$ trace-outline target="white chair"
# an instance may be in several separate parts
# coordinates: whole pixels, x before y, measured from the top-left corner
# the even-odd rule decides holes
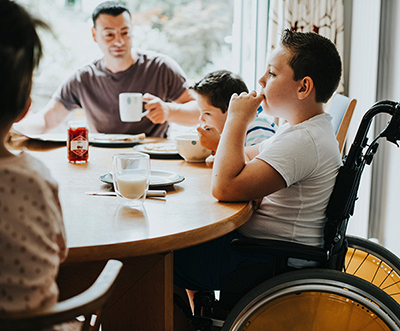
[[[122,267],[122,262],[115,260],[109,260],[96,281],[85,291],[80,294],[66,300],[59,302],[53,307],[29,312],[17,313],[4,313],[0,314],[0,331],[37,331],[66,322],[73,321],[78,317],[84,316],[85,320],[82,324],[82,331],[95,331],[99,330],[101,319],[101,312],[109,296]],[[96,316],[94,325],[91,325],[92,316]]]

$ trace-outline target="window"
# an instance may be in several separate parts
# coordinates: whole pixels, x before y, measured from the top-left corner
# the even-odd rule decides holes
[[[261,0],[235,0],[234,5],[233,42],[232,52],[234,71],[240,74],[250,89],[257,90],[259,87],[258,80],[265,72],[266,64],[268,21],[269,1]]]
[[[169,55],[179,63],[187,74],[191,84],[209,72],[221,68],[233,70],[232,57],[232,41],[233,0],[125,0],[124,2],[131,11],[135,24],[133,30],[133,45],[137,48],[154,50]],[[44,48],[44,57],[38,70],[35,74],[32,96],[33,102],[33,112],[42,109],[60,84],[78,68],[102,56],[91,35],[91,15],[93,8],[103,0],[16,0],[20,3],[25,5],[31,12],[45,21],[51,26],[52,34],[46,32],[40,33]]]

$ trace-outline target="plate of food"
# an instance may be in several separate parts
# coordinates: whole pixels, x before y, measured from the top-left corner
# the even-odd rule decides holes
[[[119,147],[117,146],[128,147],[133,146],[139,143],[147,137],[144,133],[132,135],[133,134],[113,134],[95,133],[89,134],[89,141],[91,145],[96,146],[103,147],[101,146],[110,147]]]
[[[139,144],[135,146],[134,145],[134,150],[140,152],[146,153],[152,156],[157,157],[176,157],[181,158],[174,142],[166,142],[164,143],[157,143]]]
[[[151,172],[150,185],[149,183],[150,188],[159,187],[169,186],[182,182],[185,178],[184,176],[174,172],[152,170]],[[103,182],[109,184],[113,184],[113,177],[111,172],[109,172],[102,175],[101,175],[99,179]]]

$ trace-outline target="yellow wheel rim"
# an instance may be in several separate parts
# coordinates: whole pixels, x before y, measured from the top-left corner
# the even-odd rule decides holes
[[[367,308],[356,302],[339,295],[320,292],[304,292],[297,294],[291,294],[277,299],[263,306],[250,317],[246,321],[244,327],[240,328],[241,331],[261,331],[265,330],[272,331],[318,331],[322,330],[327,331],[350,330],[377,331],[390,330],[390,328],[377,316]]]
[[[399,273],[380,258],[371,253],[355,248],[351,248],[349,247],[346,255],[344,272],[361,278],[373,284],[383,290],[400,304],[400,277]]]

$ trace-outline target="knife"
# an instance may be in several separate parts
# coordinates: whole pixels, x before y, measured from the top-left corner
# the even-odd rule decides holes
[[[146,197],[166,197],[167,193],[165,190],[148,190],[147,193]],[[105,192],[99,191],[101,192],[85,192],[86,195],[103,196],[116,196],[116,193],[114,192]]]

